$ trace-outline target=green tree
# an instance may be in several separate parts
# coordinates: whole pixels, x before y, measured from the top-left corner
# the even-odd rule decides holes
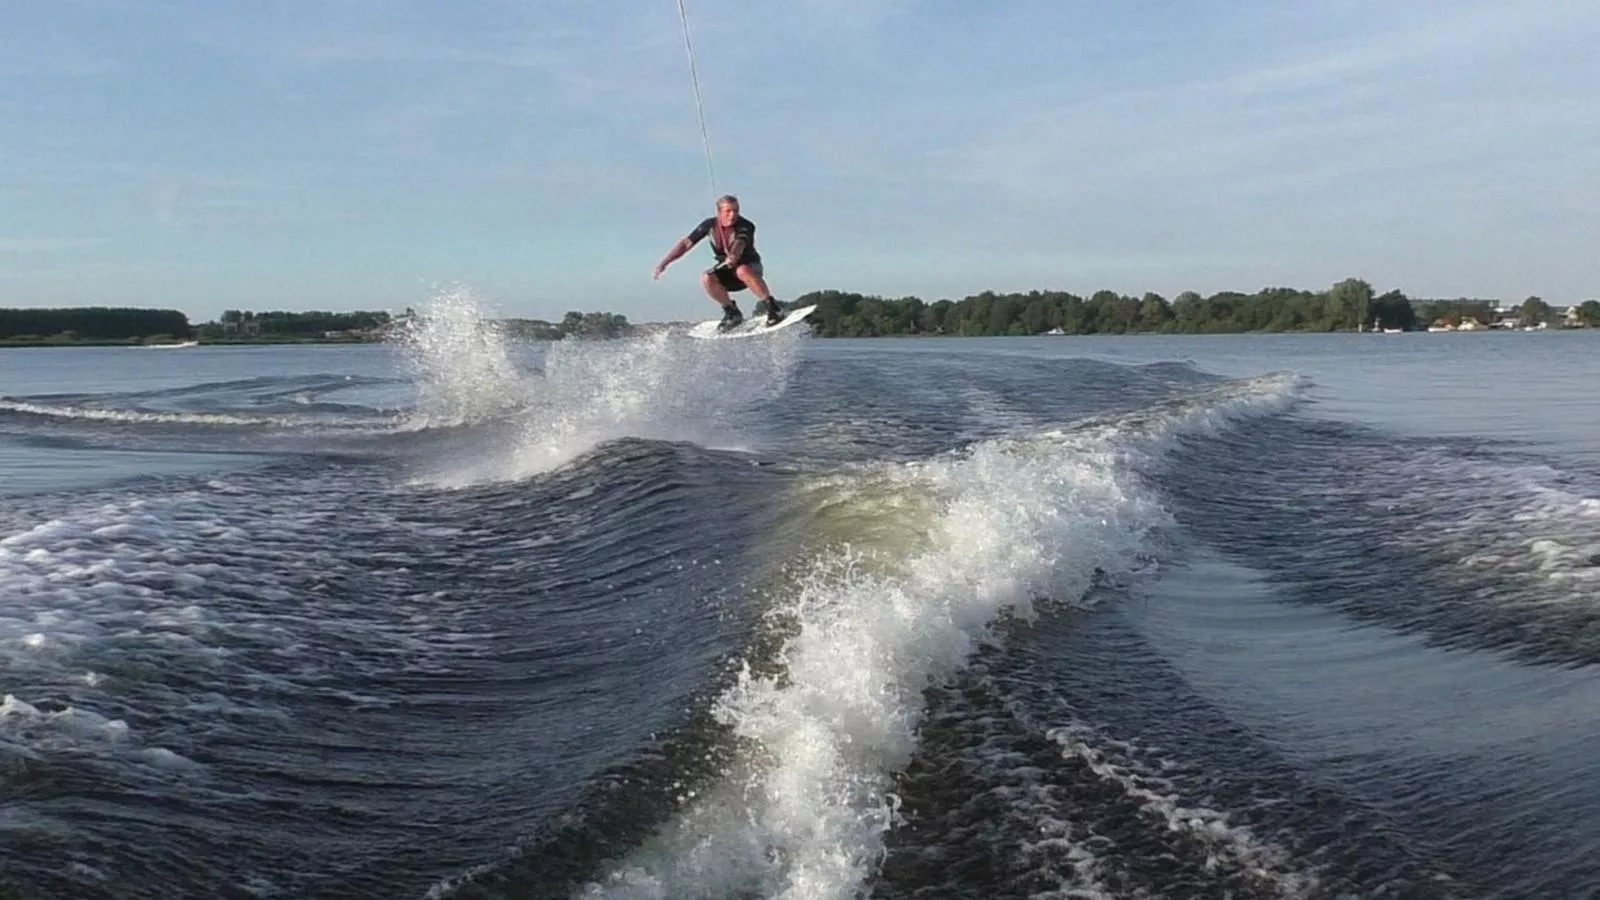
[[[1523,327],[1532,327],[1547,322],[1551,317],[1552,312],[1550,306],[1538,296],[1529,296],[1521,303],[1519,322]]]
[[[1367,322],[1376,322],[1381,328],[1398,328],[1409,331],[1418,327],[1416,311],[1408,297],[1400,290],[1390,290],[1372,301],[1367,317]]]
[[[1332,286],[1327,296],[1326,309],[1323,320],[1329,330],[1355,330],[1362,322],[1374,298],[1373,287],[1362,279],[1348,278]]]
[[[135,340],[151,335],[166,334],[188,338],[192,334],[192,328],[185,314],[176,310],[121,307],[69,307],[65,308],[26,308],[0,309],[0,339],[29,335],[53,335],[72,334],[65,341],[85,340],[108,341]]]
[[[1143,330],[1158,330],[1165,326],[1173,318],[1173,312],[1164,297],[1157,293],[1147,292],[1144,296],[1139,309],[1138,318],[1139,327]]]
[[[1188,332],[1198,331],[1205,318],[1207,310],[1203,298],[1196,291],[1186,290],[1175,296],[1173,303],[1173,315],[1177,330]]]
[[[608,339],[622,336],[630,331],[631,327],[624,315],[602,312],[590,312],[568,311],[556,327],[563,337],[574,337],[582,339]]]
[[[1352,277],[1323,292],[1272,286],[1252,293],[1220,291],[1208,297],[1184,290],[1170,305],[1159,294],[1126,295],[1107,289],[1096,292],[1087,299],[1064,291],[1001,293],[986,291],[957,300],[941,299],[930,304],[915,297],[889,299],[824,290],[797,297],[794,305],[817,304],[819,310],[810,318],[818,335],[858,337],[919,333],[958,335],[1031,335],[1057,328],[1074,335],[1156,331],[1194,333],[1351,330],[1374,321],[1385,327],[1415,328],[1421,310],[1424,321],[1449,315],[1455,321],[1466,314],[1488,323],[1488,302],[1464,299],[1415,303],[1398,289],[1376,297],[1370,283]]]
[[[1022,327],[1027,334],[1038,334],[1047,330],[1046,322],[1047,316],[1047,304],[1041,297],[1033,297],[1022,310],[1021,319]]]
[[[1002,295],[994,298],[990,307],[989,322],[988,328],[986,333],[990,335],[1005,335],[1009,333],[1018,313],[1017,304],[1011,296]]]
[[[942,299],[934,303],[924,305],[919,323],[919,330],[924,333],[931,334],[938,334],[943,333],[945,320],[950,308],[954,305],[952,301]]]

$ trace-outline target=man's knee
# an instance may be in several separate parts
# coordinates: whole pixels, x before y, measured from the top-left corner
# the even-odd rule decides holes
[[[741,280],[748,283],[757,280],[761,277],[761,273],[760,269],[750,264],[742,264],[736,268],[735,273]]]

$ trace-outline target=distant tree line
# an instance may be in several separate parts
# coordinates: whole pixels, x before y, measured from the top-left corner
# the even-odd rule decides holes
[[[243,333],[270,336],[318,336],[332,332],[360,333],[366,335],[381,335],[391,327],[414,319],[419,322],[427,317],[408,307],[400,316],[395,317],[384,311],[327,312],[323,311],[289,312],[278,311],[260,312],[226,310],[216,327],[225,334]],[[558,340],[568,336],[588,338],[611,338],[624,336],[634,329],[623,314],[569,311],[560,322],[553,323],[539,319],[511,318],[498,320],[497,325],[510,336],[536,340]],[[207,322],[202,333],[209,336],[214,324]]]
[[[17,343],[137,342],[150,339],[188,339],[195,336],[204,341],[320,340],[329,338],[347,340],[381,339],[395,326],[418,315],[408,307],[400,317],[385,311],[259,311],[228,309],[218,319],[191,326],[185,313],[174,310],[129,308],[81,307],[52,309],[0,309],[0,340]],[[625,336],[638,330],[624,315],[614,313],[569,311],[560,322],[516,318],[500,320],[501,327],[511,336],[536,340],[557,340],[568,337],[605,339]]]
[[[201,337],[213,340],[233,337],[296,338],[320,337],[330,332],[345,334],[382,332],[391,322],[393,318],[389,312],[360,310],[340,312],[319,310],[301,311],[272,310],[260,312],[249,310],[229,309],[215,322],[203,323],[198,329]]]
[[[1056,332],[1075,335],[1143,333],[1307,332],[1353,331],[1359,328],[1413,330],[1443,319],[1454,325],[1469,315],[1485,325],[1494,320],[1495,301],[1461,298],[1450,300],[1414,300],[1397,289],[1378,294],[1368,282],[1350,277],[1320,292],[1274,286],[1252,293],[1225,291],[1206,296],[1187,290],[1170,301],[1155,292],[1136,297],[1103,289],[1086,298],[1069,292],[1041,291],[1002,294],[988,291],[959,300],[942,299],[931,303],[913,296],[892,299],[834,290],[816,291],[796,297],[793,306],[818,305],[810,319],[818,336],[851,337],[915,334],[966,336],[1030,335]],[[1523,319],[1551,322],[1554,312],[1536,297],[1524,304]],[[1591,301],[1597,308],[1591,322],[1600,326],[1600,302]]]
[[[601,339],[623,337],[635,330],[624,315],[604,312],[590,312],[568,311],[558,324],[536,319],[513,318],[502,320],[501,326],[509,336],[532,340],[560,340],[569,336],[587,339]]]
[[[77,307],[73,308],[0,308],[0,338],[13,340],[100,341],[136,340],[158,336],[185,338],[191,335],[191,327],[186,314],[178,310],[123,307]]]
[[[818,305],[809,320],[816,335],[827,337],[863,337],[916,334],[964,336],[1062,334],[1186,333],[1336,331],[1377,328],[1411,330],[1438,323],[1456,326],[1469,317],[1486,326],[1497,320],[1496,301],[1476,299],[1413,300],[1397,289],[1378,295],[1367,281],[1350,277],[1320,292],[1272,286],[1250,294],[1226,291],[1206,296],[1187,290],[1170,301],[1155,292],[1136,297],[1103,289],[1085,298],[1069,292],[981,293],[958,300],[943,299],[929,303],[912,296],[893,299],[834,290],[815,291],[796,297],[791,306]],[[417,313],[409,308],[398,318],[385,311],[225,311],[218,321],[191,326],[184,312],[169,309],[81,307],[45,309],[0,309],[0,339],[10,343],[133,342],[156,339],[320,340],[330,333],[345,339],[378,338]],[[521,318],[503,319],[499,324],[509,336],[533,340],[618,338],[652,327],[633,325],[616,313],[568,311],[560,322]],[[1517,325],[1560,324],[1560,314],[1539,297],[1528,297],[1518,309]],[[1600,300],[1588,300],[1574,314],[1578,325],[1600,328]]]
[[[1554,324],[1561,318],[1554,308],[1537,296],[1530,296],[1521,303],[1518,324],[1526,326],[1536,326],[1540,324]],[[1581,327],[1600,327],[1600,300],[1591,299],[1578,305],[1576,312],[1577,324]]]

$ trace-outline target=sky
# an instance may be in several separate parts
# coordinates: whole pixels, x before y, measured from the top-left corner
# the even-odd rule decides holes
[[[819,289],[952,300],[983,291],[1161,292],[1321,288],[1351,276],[1416,297],[1543,298],[1556,306],[1600,296],[1600,4],[1589,0],[1367,0],[1090,3],[1073,0],[685,0],[711,155],[709,171],[677,0],[0,0],[0,306],[133,305],[183,309],[197,323],[229,309],[402,309],[462,289],[499,314],[557,319],[567,310],[620,312],[637,322],[715,317],[697,277],[713,261],[704,243],[653,282],[653,265],[729,191],[754,223],[770,286],[781,300]]]

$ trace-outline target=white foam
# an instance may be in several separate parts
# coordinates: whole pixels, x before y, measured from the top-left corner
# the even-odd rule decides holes
[[[586,888],[586,897],[661,898],[736,896],[827,898],[855,896],[878,862],[895,813],[889,778],[911,758],[923,710],[922,688],[959,670],[1002,610],[1029,617],[1039,597],[1071,603],[1084,595],[1096,570],[1130,571],[1147,531],[1167,521],[1166,513],[1146,490],[1131,459],[1155,452],[1179,431],[1214,428],[1225,417],[1284,401],[1287,385],[1272,382],[1231,387],[1205,398],[1035,438],[984,442],[968,452],[887,470],[902,492],[923,495],[935,511],[917,548],[899,559],[865,559],[857,552],[841,553],[811,572],[777,610],[799,626],[781,652],[782,675],[765,677],[746,670],[715,709],[749,753],[703,798],[684,798],[686,809],[650,842]]]
[[[1111,740],[1082,725],[1074,724],[1051,729],[1049,736],[1061,746],[1064,757],[1080,759],[1095,775],[1118,786],[1148,814],[1161,820],[1169,831],[1187,834],[1207,847],[1211,864],[1250,874],[1259,882],[1272,885],[1280,897],[1307,897],[1319,886],[1315,874],[1300,869],[1286,850],[1262,838],[1247,827],[1231,823],[1226,813],[1184,803],[1174,782],[1156,772],[1145,770],[1128,751],[1135,749],[1124,742]]]
[[[212,604],[217,594],[271,593],[273,579],[293,577],[286,561],[273,570],[245,565],[228,572],[216,564],[189,564],[197,549],[229,559],[271,559],[273,529],[262,527],[253,534],[221,527],[220,516],[243,513],[255,520],[260,505],[228,509],[236,497],[219,503],[204,492],[181,492],[145,499],[82,506],[0,538],[0,669],[13,673],[14,695],[1,718],[51,726],[27,729],[12,741],[44,749],[87,739],[104,725],[85,718],[93,714],[75,706],[64,713],[43,713],[23,700],[22,690],[38,691],[40,696],[84,698],[83,688],[99,694],[111,679],[96,671],[85,672],[86,652],[114,645],[113,659],[148,650],[186,665],[216,665],[233,637],[243,634],[271,636],[274,624],[225,604]],[[266,513],[258,521],[273,521]]]
[[[69,706],[57,711],[43,711],[9,693],[0,700],[0,736],[9,737],[16,732],[48,729],[63,737],[79,740],[96,740],[114,743],[127,737],[130,728],[122,719],[112,720],[93,712]]]
[[[105,870],[95,867],[81,861],[74,860],[68,864],[68,871],[77,876],[91,878],[97,881],[106,882],[110,881],[111,877]]]
[[[249,426],[276,426],[285,427],[329,424],[327,417],[280,415],[246,415],[234,413],[154,412],[110,409],[65,405],[50,405],[18,400],[0,399],[0,410],[61,419],[138,423]]]
[[[7,756],[38,760],[57,753],[80,753],[87,749],[106,754],[118,754],[131,761],[166,772],[196,773],[204,770],[203,766],[167,748],[139,745],[126,721],[109,717],[71,704],[55,710],[44,710],[9,693],[0,699],[0,762]]]
[[[1394,542],[1453,559],[1463,580],[1479,574],[1497,579],[1494,603],[1505,606],[1593,606],[1593,585],[1600,580],[1600,499],[1563,473],[1544,465],[1511,465],[1454,459],[1441,454],[1408,467],[1418,474],[1372,505],[1386,514]]]
[[[168,749],[159,747],[151,747],[137,752],[133,757],[150,766],[163,769],[178,770],[191,770],[200,768],[199,764],[190,759]]]
[[[706,446],[759,447],[759,436],[741,430],[743,410],[778,399],[798,358],[798,340],[782,334],[756,341],[699,342],[665,330],[644,336],[610,340],[566,339],[552,343],[545,352],[542,378],[526,379],[508,372],[495,351],[487,351],[488,364],[472,362],[463,374],[450,368],[464,363],[462,354],[434,354],[425,360],[434,370],[424,385],[452,385],[431,408],[470,409],[482,391],[496,398],[487,409],[499,412],[514,404],[521,424],[513,437],[470,458],[456,457],[419,477],[420,482],[434,486],[458,487],[487,482],[519,480],[559,468],[607,441],[627,437],[691,442]],[[469,320],[478,313],[465,306],[458,314]]]
[[[447,426],[482,421],[517,412],[530,404],[532,397],[528,384],[512,357],[513,346],[485,303],[466,289],[452,289],[434,296],[405,326],[396,342],[409,366],[417,394],[415,410],[407,419],[411,428]]]

